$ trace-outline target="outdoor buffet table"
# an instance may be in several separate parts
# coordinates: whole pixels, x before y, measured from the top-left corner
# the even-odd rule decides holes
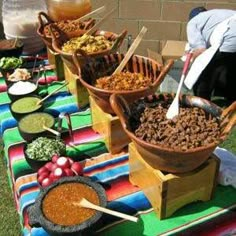
[[[168,218],[160,221],[156,216],[149,202],[141,190],[129,182],[129,164],[128,160],[129,156],[126,151],[115,155],[108,153],[101,136],[93,131],[91,127],[91,121],[90,108],[79,109],[76,104],[74,97],[64,89],[46,101],[44,106],[46,111],[53,115],[55,118],[62,112],[70,114],[72,123],[73,133],[72,138],[69,134],[67,124],[64,120],[63,125],[64,131],[62,136],[67,146],[67,155],[75,159],[83,162],[85,166],[84,175],[90,177],[95,181],[101,183],[106,190],[109,208],[140,217],[138,223],[132,223],[104,214],[102,228],[98,231],[98,235],[144,235],[148,236],[159,235],[177,235],[175,234],[194,235],[207,234],[211,231],[213,236],[218,234],[212,229],[222,222],[222,230],[231,230],[236,229],[236,191],[233,187],[217,186],[215,194],[212,200],[207,202],[199,202],[190,204],[184,207]],[[7,88],[3,78],[0,78],[0,131],[4,144],[4,156],[10,184],[14,195],[16,206],[22,226],[22,235],[47,235],[42,228],[31,228],[28,224],[27,207],[33,203],[39,192],[39,188],[36,179],[36,174],[29,166],[25,160],[23,149],[24,141],[19,134],[16,120],[12,117],[9,107],[10,100],[6,92]],[[48,88],[48,92],[61,85],[49,65],[46,76],[50,84],[46,87],[42,78],[40,93],[45,92]]]

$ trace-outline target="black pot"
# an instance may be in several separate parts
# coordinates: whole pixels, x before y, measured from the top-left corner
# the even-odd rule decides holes
[[[26,152],[26,151],[28,144],[29,144],[35,140],[33,140],[29,143],[25,143],[24,146],[24,152],[25,158],[30,167],[35,171],[37,171],[47,163],[51,161],[52,160],[36,160],[31,158]],[[66,145],[63,140],[59,140],[64,143],[65,147],[64,146],[64,151],[62,152],[60,152],[59,156],[63,156],[66,155]],[[54,139],[56,138],[51,135],[49,136],[47,136],[47,138]]]
[[[43,213],[42,208],[42,203],[44,198],[50,190],[61,184],[74,182],[78,183],[82,183],[87,185],[95,190],[98,195],[100,203],[100,206],[105,207],[107,202],[106,194],[104,189],[99,183],[93,182],[90,178],[86,177],[76,176],[71,177],[65,177],[58,180],[49,186],[41,190],[34,204],[30,206],[27,210],[29,215],[29,225],[32,227],[41,227],[47,232],[51,235],[59,236],[59,235],[63,236],[67,236],[91,235],[94,230],[99,223],[100,219],[101,219],[102,213],[96,210],[96,214],[89,219],[78,225],[68,226],[63,226],[53,223],[46,218]]]
[[[21,113],[16,112],[12,110],[13,103],[17,101],[18,100],[20,99],[18,99],[14,101],[10,104],[10,110],[12,114],[12,115],[16,120],[20,120],[23,116],[36,112],[41,112],[43,109],[43,103],[41,103],[40,107],[37,109],[31,112]],[[41,99],[42,98],[36,95],[32,95],[28,97],[35,97],[39,99],[40,101]]]
[[[52,134],[48,131],[47,130],[40,132],[34,133],[30,133],[23,131],[20,127],[21,120],[27,116],[29,116],[33,114],[41,114],[41,113],[45,114],[45,112],[35,112],[30,114],[29,114],[25,116],[24,116],[19,120],[18,125],[19,132],[21,136],[24,140],[29,142],[39,137],[45,137],[52,136]],[[51,127],[48,128],[53,128],[55,123],[55,120],[53,116],[47,113],[46,113],[47,115],[52,116],[50,117],[54,119],[54,121]]]
[[[14,83],[12,83],[9,87],[8,85],[7,93],[11,101],[14,101],[21,98],[30,96],[35,95],[39,94],[38,93],[38,84],[35,83],[33,84],[36,84],[36,86],[35,90],[34,90],[31,92],[23,94],[13,94],[9,92],[10,87],[14,85]],[[31,80],[32,84],[33,82]]]

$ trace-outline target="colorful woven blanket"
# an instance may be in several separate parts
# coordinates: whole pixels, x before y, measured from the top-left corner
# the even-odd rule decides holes
[[[77,107],[74,97],[64,89],[63,91],[59,92],[45,102],[45,111],[50,113],[56,118],[60,112],[68,112],[71,116],[73,131],[73,138],[69,135],[67,123],[63,120],[63,138],[67,145],[67,155],[72,157],[77,160],[83,162],[85,166],[84,175],[90,177],[94,180],[102,184],[106,190],[108,201],[108,208],[123,212],[132,215],[137,215],[140,219],[138,223],[132,223],[104,214],[103,219],[103,226],[97,231],[98,235],[144,235],[148,236],[159,235],[176,235],[181,232],[191,232],[199,225],[217,219],[221,216],[228,214],[231,210],[236,208],[236,190],[230,187],[217,186],[216,191],[212,200],[207,202],[197,202],[188,205],[179,210],[170,217],[160,221],[156,216],[149,202],[141,190],[129,182],[129,170],[128,153],[124,152],[112,156],[107,150],[101,136],[93,131],[91,127],[91,121],[90,108],[81,109]],[[12,117],[9,107],[10,100],[7,95],[6,91],[6,87],[3,77],[0,80],[0,132],[4,142],[4,151],[9,180],[14,196],[17,209],[22,226],[22,234],[26,236],[28,235],[43,236],[48,234],[41,228],[31,228],[28,223],[27,207],[33,203],[39,192],[39,188],[36,179],[36,173],[30,168],[25,160],[23,149],[24,141],[18,131],[16,120]],[[49,70],[46,75],[50,81],[50,85],[46,88],[42,78],[40,94],[50,91],[61,84],[55,76],[53,71]]]

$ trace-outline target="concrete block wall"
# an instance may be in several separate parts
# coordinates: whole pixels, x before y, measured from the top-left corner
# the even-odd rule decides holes
[[[213,9],[217,8],[222,9],[231,9],[236,10],[236,0],[194,0],[91,0],[93,8],[94,9],[104,5],[108,6],[109,10],[117,6],[117,10],[111,18],[101,27],[105,30],[111,31],[119,33],[124,29],[128,29],[128,34],[131,34],[134,39],[144,25],[147,27],[148,31],[136,52],[142,55],[146,55],[148,48],[155,51],[159,51],[161,47],[160,40],[186,40],[186,25],[189,13],[192,8],[200,6],[204,6],[208,9]],[[127,41],[125,41],[121,49],[124,52],[127,48]]]
[[[208,9],[221,8],[232,9],[236,10],[236,0],[91,0],[93,10],[104,5],[110,10],[116,7],[117,9],[113,16],[104,24],[102,28],[109,31],[120,33],[123,29],[127,29],[129,33],[134,39],[144,25],[147,27],[148,31],[145,36],[136,52],[142,55],[146,55],[147,49],[148,48],[154,51],[159,51],[161,47],[160,40],[186,40],[186,24],[190,10],[195,7],[200,6],[204,6]],[[127,49],[127,39],[123,44],[121,50],[124,53]],[[2,29],[0,24],[0,38],[3,37]],[[0,8],[2,4],[2,0],[0,0]],[[103,16],[101,14],[98,18]]]

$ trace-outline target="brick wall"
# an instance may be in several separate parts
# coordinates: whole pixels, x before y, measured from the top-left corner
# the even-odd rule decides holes
[[[236,10],[236,0],[204,0],[206,1],[198,0],[133,0],[91,0],[93,9],[95,9],[101,6],[106,5],[110,9],[117,7],[117,10],[113,17],[109,19],[109,21],[103,25],[102,29],[119,33],[124,29],[128,29],[128,33],[135,37],[144,25],[147,27],[148,31],[136,52],[139,54],[146,55],[147,48],[155,51],[159,51],[161,46],[160,40],[186,40],[186,23],[190,10],[195,7],[202,6],[206,7],[208,9],[221,8]],[[124,52],[127,48],[127,42],[125,41],[121,49]]]

